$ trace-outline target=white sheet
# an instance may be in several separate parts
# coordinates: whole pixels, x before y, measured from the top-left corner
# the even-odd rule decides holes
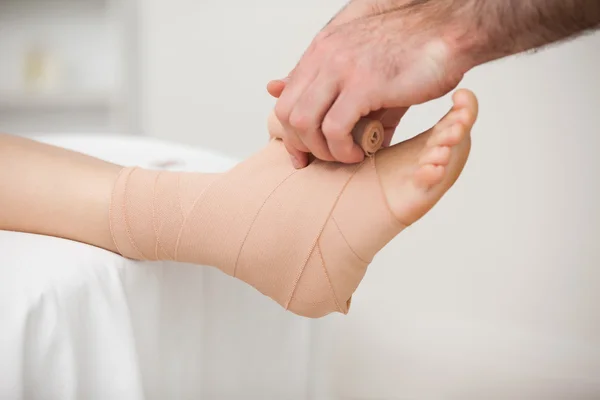
[[[316,358],[311,355],[313,323],[288,313],[253,289],[211,268],[179,264],[133,262],[101,249],[66,240],[35,235],[0,231],[0,399],[6,399],[199,399],[301,399],[317,397],[319,377],[314,375]],[[150,166],[171,164],[178,169],[209,171],[221,171],[232,165],[233,161],[224,157],[146,138],[49,136],[40,136],[41,140],[123,164]]]

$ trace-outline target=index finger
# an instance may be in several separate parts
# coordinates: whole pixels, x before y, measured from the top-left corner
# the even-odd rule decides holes
[[[351,133],[352,130],[361,117],[368,114],[368,112],[361,113],[361,109],[365,108],[363,105],[364,101],[360,96],[348,94],[347,90],[342,92],[328,111],[322,123],[322,131],[327,140],[330,151],[333,157],[340,162],[349,163],[361,162],[364,158],[364,152],[359,145],[355,143]]]

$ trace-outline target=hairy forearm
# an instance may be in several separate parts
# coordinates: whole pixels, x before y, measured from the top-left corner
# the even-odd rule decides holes
[[[108,224],[108,213],[113,183],[121,167],[78,153],[23,138],[1,134],[0,139],[0,229],[55,236],[78,241],[115,251]]]
[[[586,33],[600,27],[600,0],[384,0],[374,1],[383,9],[383,13],[396,14],[399,19],[413,17],[429,27],[449,36],[451,41],[457,46],[462,54],[468,53],[473,66],[506,56],[541,47]]]
[[[600,24],[600,0],[490,0],[482,1],[470,0],[475,26],[475,33],[481,37],[473,50],[481,56],[484,62],[489,60],[537,48],[580,35],[598,28]]]

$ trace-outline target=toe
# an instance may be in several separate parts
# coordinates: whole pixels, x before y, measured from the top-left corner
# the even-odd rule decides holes
[[[448,146],[436,146],[427,149],[423,154],[420,159],[419,164],[422,165],[428,164],[439,165],[446,165],[450,162],[451,150]]]
[[[437,136],[435,135],[439,133],[447,130],[455,124],[461,121],[461,117],[460,110],[454,108],[436,124],[433,129],[433,136]]]
[[[422,189],[427,190],[441,182],[444,176],[445,170],[445,166],[428,164],[419,167],[415,173],[414,177],[413,182],[418,188]]]
[[[470,131],[477,118],[478,108],[477,100],[474,94],[470,90],[463,89],[456,91],[453,96],[454,106],[435,126],[427,142],[427,146],[454,146],[461,142]]]
[[[460,89],[455,92],[453,96],[454,105],[455,109],[460,110],[461,115],[460,120],[469,127],[472,126],[477,118],[478,112],[478,102],[476,97],[472,91],[465,89]]]
[[[461,122],[458,122],[444,130],[435,132],[430,138],[429,142],[429,146],[454,146],[460,143],[465,138],[468,133],[467,127]]]

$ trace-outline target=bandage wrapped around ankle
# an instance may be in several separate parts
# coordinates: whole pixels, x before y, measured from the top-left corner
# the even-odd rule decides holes
[[[390,212],[376,172],[374,158],[367,158],[362,164],[348,165],[316,161],[303,170],[294,169],[281,142],[273,139],[264,150],[224,174],[207,174],[159,171],[131,168],[124,168],[115,183],[110,213],[110,224],[114,242],[121,255],[140,260],[172,260],[216,267],[227,274],[243,280],[293,313],[308,317],[320,317],[333,312],[347,313],[354,293],[374,255],[403,228]]]

